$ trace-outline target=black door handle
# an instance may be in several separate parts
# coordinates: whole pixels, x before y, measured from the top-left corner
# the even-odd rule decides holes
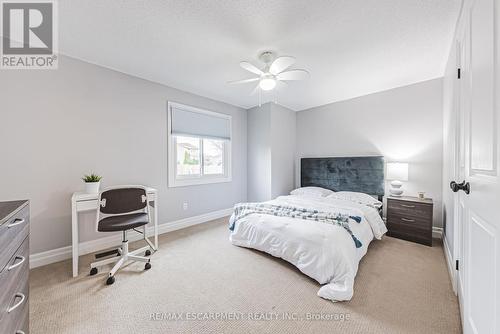
[[[470,192],[470,186],[469,182],[467,182],[464,180],[460,185],[460,189],[462,190],[467,194],[471,193]]]
[[[450,187],[453,192],[459,192],[457,191],[462,190],[467,194],[471,193],[470,192],[470,184],[464,180],[460,183],[456,183],[455,181],[451,181],[450,183]]]

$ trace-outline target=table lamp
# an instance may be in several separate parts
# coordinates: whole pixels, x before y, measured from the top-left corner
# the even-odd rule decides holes
[[[391,180],[391,186],[390,190],[391,196],[400,197],[403,193],[402,185],[404,184],[400,181],[408,181],[408,163],[396,162],[387,162],[387,179]]]

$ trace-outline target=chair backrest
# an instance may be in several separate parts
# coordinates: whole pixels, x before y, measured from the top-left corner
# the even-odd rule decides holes
[[[100,199],[101,199],[99,208],[102,214],[123,214],[136,211],[143,209],[147,206],[147,196],[144,188],[134,187],[129,187],[125,188],[117,188],[106,190],[101,193]]]
[[[128,185],[124,186],[117,186],[105,189],[100,192],[98,201],[99,205],[99,209],[97,210],[96,221],[96,231],[98,231],[98,226],[101,216],[107,216],[120,215],[138,211],[141,210],[148,214],[148,220],[151,222],[146,189],[144,186]]]

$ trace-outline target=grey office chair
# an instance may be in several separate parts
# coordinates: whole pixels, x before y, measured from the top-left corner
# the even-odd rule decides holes
[[[97,267],[116,262],[109,274],[106,282],[109,286],[115,282],[115,273],[128,261],[136,261],[145,262],[145,270],[151,269],[150,258],[137,255],[143,251],[143,249],[139,249],[135,251],[129,252],[128,248],[127,231],[132,229],[140,233],[146,234],[146,230],[145,225],[151,220],[146,190],[143,186],[121,186],[107,189],[99,193],[99,208],[97,211],[96,226],[96,230],[100,232],[110,232],[123,231],[123,236],[121,248],[117,249],[118,256],[92,263],[91,264],[90,276],[97,274]],[[143,226],[143,233],[136,229]],[[148,250],[145,255],[149,255],[152,253]],[[106,255],[111,254],[108,251]]]

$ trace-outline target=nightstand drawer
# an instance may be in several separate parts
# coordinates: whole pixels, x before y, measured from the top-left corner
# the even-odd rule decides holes
[[[424,204],[425,203],[409,202],[400,201],[398,200],[388,199],[388,211],[397,214],[404,216],[421,217],[427,219],[431,219],[433,210],[432,205]]]
[[[387,218],[388,235],[394,237],[427,245],[432,246],[432,220],[407,216],[406,217],[401,215],[391,213]]]
[[[402,215],[394,212],[390,212],[387,218],[387,222],[389,226],[393,227],[397,226],[406,227],[419,230],[432,230],[432,221],[424,217],[419,217],[408,215]]]

